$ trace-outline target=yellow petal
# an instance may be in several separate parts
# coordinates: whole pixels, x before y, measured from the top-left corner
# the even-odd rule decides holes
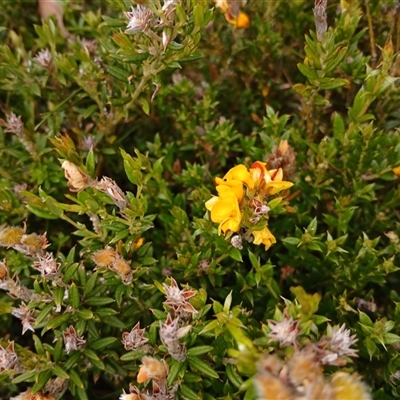
[[[224,196],[224,193],[226,193],[229,191],[233,192],[239,201],[241,201],[244,195],[243,183],[241,181],[237,180],[231,180],[227,181],[221,180],[224,184],[219,184],[216,188],[220,196]],[[217,184],[217,179],[216,182]]]
[[[368,392],[366,387],[359,377],[354,374],[350,374],[343,372],[337,372],[332,375],[331,381],[335,392],[335,400],[347,400],[351,399],[364,400],[369,400],[372,398]]]
[[[219,199],[219,197],[218,196],[214,196],[209,200],[205,203],[205,205],[207,210],[211,211],[213,207]]]
[[[250,176],[250,172],[248,171],[247,167],[241,164],[230,169],[224,177],[224,181],[237,180],[242,182],[248,187],[252,189],[254,187],[254,183]]]
[[[274,182],[272,181],[267,184],[267,190],[266,190],[270,195],[278,193],[283,190],[285,190],[293,186],[293,183],[288,181]]]
[[[236,216],[237,213],[240,212],[238,205],[238,201],[235,195],[232,191],[224,193],[224,197],[219,197],[215,204],[213,206],[211,212],[211,217],[212,221],[217,223],[221,223],[227,219]]]
[[[268,250],[272,245],[272,244],[276,243],[276,239],[267,227],[266,227],[259,231],[253,231],[252,233],[254,237],[253,243],[257,245],[263,244],[265,245],[265,249]]]
[[[220,234],[220,230],[221,231],[224,233],[228,231],[236,232],[239,231],[240,227],[241,218],[230,218],[228,219],[220,224],[220,225],[218,230]]]
[[[391,170],[395,173],[393,174],[397,175],[399,178],[400,176],[400,166],[398,167],[396,167]]]
[[[282,168],[280,168],[277,170],[275,169],[267,171],[267,173],[272,181],[282,181],[283,177],[283,172]]]
[[[265,181],[265,177],[269,178],[268,172],[265,167],[266,163],[260,162],[261,161],[257,161],[252,164],[252,165],[250,169],[250,176],[251,178],[254,182],[254,186],[257,187],[261,186]]]
[[[240,29],[244,29],[248,28],[250,24],[250,20],[247,14],[243,12],[241,12],[235,17],[234,17],[228,12],[229,13],[225,13],[225,16],[226,20],[236,28]]]

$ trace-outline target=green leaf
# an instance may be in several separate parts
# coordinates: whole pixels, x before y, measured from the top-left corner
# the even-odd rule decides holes
[[[87,169],[88,173],[91,177],[94,177],[95,169],[95,157],[93,147],[91,147],[87,155],[86,159],[86,163],[85,165]]]
[[[181,387],[180,388],[179,392],[182,397],[186,400],[202,400],[202,397],[199,396],[192,390],[187,386],[183,384],[179,386]]]
[[[26,207],[28,210],[37,216],[41,218],[48,219],[58,219],[59,217],[59,215],[55,215],[48,210],[43,207],[44,208],[40,208],[32,206],[28,204],[27,203]]]
[[[36,325],[38,325],[43,321],[44,321],[49,314],[50,314],[54,307],[54,302],[50,302],[52,303],[47,304],[39,313],[36,318]]]
[[[85,305],[94,306],[100,306],[108,304],[115,302],[115,299],[108,297],[90,297],[86,299],[85,304]]]
[[[73,263],[68,266],[64,273],[64,277],[63,278],[64,282],[69,282],[72,278],[79,267],[79,263]]]
[[[172,386],[177,380],[179,378],[183,376],[184,375],[187,368],[187,361],[185,360],[184,362],[180,362],[170,357],[169,362],[169,371],[167,379],[167,382],[168,386]]]
[[[188,360],[189,364],[193,369],[197,370],[205,375],[210,377],[212,378],[219,379],[219,375],[215,372],[213,368],[203,361],[196,357],[189,357],[188,355]]]
[[[287,238],[283,238],[282,241],[284,243],[293,246],[298,246],[300,242],[300,239],[295,237],[285,237]]]
[[[53,357],[55,363],[59,363],[63,354],[64,346],[64,344],[62,338],[58,338],[57,340],[56,338],[56,345],[54,346]]]
[[[374,341],[369,337],[366,337],[364,341],[366,348],[371,360],[374,355],[378,352],[378,348]]]
[[[78,310],[80,305],[80,297],[79,290],[75,283],[72,283],[68,291],[69,295],[69,300],[72,307],[76,310]]]
[[[238,390],[243,384],[243,380],[239,374],[237,373],[237,369],[235,365],[231,364],[227,364],[226,367],[226,373],[229,380]]]
[[[34,377],[37,375],[37,371],[33,370],[34,371],[28,371],[21,374],[12,380],[11,383],[16,384],[24,382],[32,382],[34,381]]]
[[[139,360],[146,354],[139,350],[132,350],[127,353],[123,354],[120,359],[122,361],[130,361]]]
[[[37,335],[33,334],[32,337],[34,341],[35,349],[38,355],[43,355],[45,354],[45,350],[42,343],[40,339]]]
[[[243,400],[257,400],[258,398],[255,387],[254,385],[253,385],[249,387],[249,388],[246,392]]]
[[[312,236],[314,236],[316,232],[318,224],[317,222],[317,218],[315,217],[309,224],[306,229],[308,233]]]
[[[211,352],[214,348],[211,346],[203,345],[201,346],[193,347],[188,350],[187,353],[188,356],[193,356],[191,357],[197,356]]]
[[[310,82],[311,83],[315,82],[315,79],[316,81],[318,77],[316,71],[313,69],[304,64],[299,63],[297,66],[300,71]]]
[[[360,324],[372,327],[374,325],[372,321],[369,316],[365,313],[361,311],[359,311],[359,320]]]
[[[89,348],[85,348],[83,352],[85,355],[93,365],[97,368],[101,370],[104,370],[105,368],[105,364],[100,359],[94,351]]]
[[[385,344],[389,344],[400,343],[400,336],[397,335],[389,332],[383,334],[383,340]]]
[[[73,315],[70,313],[65,313],[65,314],[55,317],[51,320],[49,321],[45,327],[46,330],[51,330],[60,326],[67,322],[71,317]]]
[[[201,28],[204,17],[204,7],[200,4],[196,4],[196,5],[193,10],[193,19],[195,27],[197,27]]]
[[[199,335],[204,334],[210,332],[214,330],[218,327],[219,327],[219,324],[218,320],[214,320],[210,322],[200,331]]]
[[[84,389],[84,385],[78,373],[73,369],[72,368],[69,372],[69,376],[72,382],[79,388]]]
[[[88,296],[91,293],[95,286],[97,281],[98,275],[98,273],[96,272],[92,274],[87,281],[85,286],[84,289],[84,296]]]
[[[232,300],[232,291],[230,291],[230,292],[227,296],[224,302],[223,311],[228,314],[231,308]]]
[[[119,67],[113,66],[106,66],[107,70],[108,73],[113,77],[127,84],[129,83],[128,79],[132,74],[132,72],[126,70]]]
[[[258,257],[253,253],[249,250],[248,249],[249,258],[252,266],[256,271],[260,269],[260,262]]]
[[[52,369],[48,369],[50,370],[41,371],[38,375],[36,381],[36,382],[31,389],[33,393],[36,393],[44,387],[49,380],[53,374]]]
[[[102,338],[94,341],[89,344],[89,347],[94,350],[101,350],[116,342],[118,339],[114,337],[105,337],[107,338]]]
[[[52,368],[52,372],[59,377],[65,379],[69,379],[69,376],[67,372],[62,368],[61,368],[59,364],[53,364]]]
[[[78,310],[77,313],[78,318],[84,320],[89,320],[93,318],[94,316],[92,311],[88,309],[82,309],[82,308]]]
[[[240,250],[236,248],[232,247],[229,249],[229,253],[228,253],[231,258],[237,261],[242,262],[242,256]]]

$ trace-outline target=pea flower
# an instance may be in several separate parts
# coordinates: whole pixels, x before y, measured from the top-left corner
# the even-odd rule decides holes
[[[219,7],[224,14],[227,21],[231,24],[236,28],[240,29],[244,29],[248,28],[250,24],[250,20],[246,13],[242,12],[240,9],[239,1],[225,0],[214,0],[217,7]]]
[[[283,181],[283,172],[282,168],[275,170],[266,170],[266,163],[258,161],[252,164],[250,171],[250,175],[255,183],[255,187],[257,187],[262,191],[264,195],[271,195],[276,194],[293,186],[292,182]]]
[[[206,207],[211,213],[211,220],[216,223],[219,223],[218,234],[222,232],[225,233],[228,231],[237,232],[240,228],[241,219],[242,215],[239,206],[237,196],[233,190],[224,190],[220,192],[220,196],[215,196],[206,202]]]
[[[210,212],[211,220],[219,225],[218,230],[218,234],[230,232],[238,232],[241,228],[248,229],[243,233],[248,239],[251,233],[254,236],[253,243],[259,245],[264,243],[266,250],[273,245],[277,241],[266,225],[263,229],[255,226],[261,219],[268,220],[270,208],[268,205],[268,197],[276,194],[293,186],[292,182],[284,181],[282,168],[267,170],[265,162],[257,161],[252,164],[250,169],[241,164],[230,169],[223,178],[215,177],[215,183],[218,196],[214,196],[204,204]],[[241,244],[236,239],[232,243],[235,247],[240,248]]]
[[[272,245],[276,243],[276,239],[274,236],[266,226],[262,230],[258,231],[252,231],[254,238],[253,243],[258,245],[263,244],[265,245],[265,249],[268,250]]]

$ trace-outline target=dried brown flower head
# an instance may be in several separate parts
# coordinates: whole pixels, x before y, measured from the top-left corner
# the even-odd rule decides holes
[[[99,267],[108,267],[112,265],[118,255],[115,250],[109,247],[105,248],[107,249],[100,250],[94,253],[92,257],[95,264]]]
[[[155,358],[146,356],[142,358],[142,364],[139,370],[137,377],[137,383],[143,383],[149,379],[156,381],[159,383],[164,382],[168,375],[168,366],[164,360],[160,361]]]
[[[64,171],[65,176],[68,181],[68,185],[69,189],[73,192],[79,192],[90,186],[93,182],[91,178],[77,167],[76,165],[69,161],[65,160],[62,164],[61,167]]]
[[[25,229],[18,227],[4,227],[0,232],[0,246],[8,247],[12,247],[13,246],[21,243],[22,238],[25,233]]]
[[[132,329],[129,333],[127,332],[123,332],[122,335],[122,343],[123,343],[126,350],[131,350],[136,349],[144,345],[148,340],[148,339],[143,336],[145,331],[145,329],[140,329],[140,322],[138,322]]]
[[[82,349],[86,341],[83,337],[77,335],[77,333],[75,329],[71,324],[67,329],[67,330],[63,332],[63,335],[65,347],[67,354],[69,354],[71,350],[78,350]]]
[[[287,140],[282,140],[279,144],[279,146],[275,146],[272,150],[266,161],[268,169],[277,169],[282,168],[285,179],[289,180],[293,175],[295,171],[296,165],[296,153],[293,148],[289,145]]]

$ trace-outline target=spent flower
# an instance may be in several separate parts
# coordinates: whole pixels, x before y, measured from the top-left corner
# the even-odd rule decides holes
[[[92,185],[93,181],[88,175],[79,169],[76,165],[69,161],[65,160],[62,164],[61,167],[64,171],[65,176],[68,181],[68,185],[69,189],[73,192],[79,192]]]
[[[76,331],[74,327],[71,325],[63,332],[63,336],[65,347],[67,354],[69,354],[71,350],[78,350],[82,349],[86,341],[83,337],[84,336],[78,336]]]
[[[337,326],[333,327],[331,332],[328,338],[328,346],[330,351],[336,353],[340,356],[354,357],[358,357],[357,352],[359,351],[356,349],[351,349],[350,347],[355,344],[358,340],[355,335],[351,335],[350,329],[346,329],[344,323],[340,328]]]
[[[34,317],[35,313],[35,309],[28,309],[25,303],[23,302],[22,301],[18,308],[14,308],[12,312],[12,316],[13,315],[21,320],[23,329],[22,330],[22,334],[23,334],[28,330],[32,330],[30,331],[35,332],[34,328],[31,326],[36,322],[36,318]]]
[[[143,32],[149,28],[153,14],[150,9],[142,5],[137,5],[136,7],[132,7],[131,11],[123,13],[129,20],[125,33],[132,34]]]
[[[160,383],[165,381],[168,375],[168,366],[164,360],[161,361],[155,358],[146,356],[142,358],[142,364],[139,370],[137,377],[137,383],[143,383],[149,379],[156,381]]]
[[[184,343],[180,343],[179,339],[180,339],[187,335],[191,329],[191,326],[189,325],[179,328],[179,324],[180,318],[173,319],[169,313],[165,322],[164,323],[160,322],[160,331],[159,335],[161,340],[168,350],[169,354],[175,359],[181,362],[186,359],[186,347]]]
[[[52,253],[47,253],[43,256],[39,254],[37,255],[37,259],[32,266],[32,267],[40,272],[42,277],[46,279],[53,279],[58,277],[61,264],[55,260]]]
[[[290,317],[284,316],[282,321],[278,322],[273,320],[268,320],[268,325],[271,330],[267,335],[274,340],[279,341],[281,346],[289,346],[287,345],[295,346],[297,342],[297,338],[300,333],[300,326],[299,328],[300,321],[295,321]]]
[[[0,373],[4,372],[5,371],[14,370],[18,372],[20,372],[22,369],[20,362],[16,353],[14,349],[14,343],[12,340],[6,348],[5,348],[0,345]]]
[[[52,55],[48,49],[42,49],[40,52],[35,55],[34,59],[44,68],[48,68],[52,63]]]
[[[15,113],[11,112],[11,113],[6,115],[6,123],[1,123],[6,127],[5,132],[14,133],[18,136],[19,136],[23,135],[24,129],[24,125],[22,121],[21,116],[17,116]]]
[[[111,179],[107,177],[103,177],[100,181],[93,183],[93,187],[109,195],[114,202],[121,211],[127,206],[127,199],[124,193],[121,189],[116,183],[116,182]]]
[[[144,335],[145,329],[140,329],[140,322],[138,322],[132,329],[129,333],[127,332],[123,332],[122,335],[122,342],[126,350],[131,350],[136,349],[142,346],[146,343],[147,343],[148,339],[144,337]]]
[[[177,316],[181,310],[185,311],[189,313],[195,313],[196,309],[187,301],[198,293],[194,290],[190,290],[187,285],[184,289],[180,289],[175,279],[171,277],[171,285],[164,284],[163,282],[163,286],[166,292],[166,301],[163,303],[173,308]]]

